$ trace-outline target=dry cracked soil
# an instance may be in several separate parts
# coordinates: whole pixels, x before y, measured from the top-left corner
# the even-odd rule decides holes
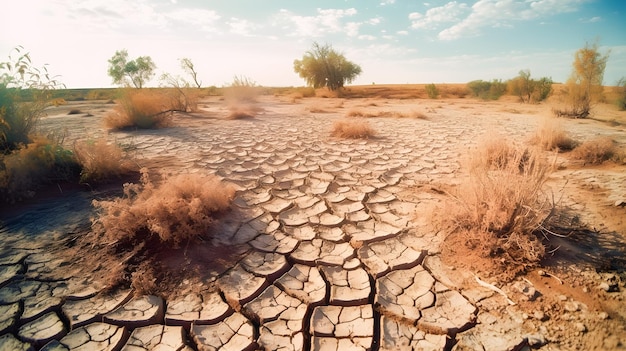
[[[610,163],[599,166],[582,165],[561,154],[555,156],[558,167],[548,182],[565,217],[575,229],[565,237],[547,236],[550,253],[541,264],[511,278],[490,269],[458,245],[451,245],[437,219],[445,218],[443,187],[457,185],[464,173],[463,157],[487,133],[524,143],[537,128],[541,117],[550,114],[550,105],[526,105],[511,101],[485,102],[468,99],[425,100],[312,98],[294,99],[283,96],[263,96],[258,99],[259,112],[253,119],[227,120],[228,106],[218,96],[204,99],[197,114],[175,114],[173,127],[154,130],[106,132],[101,121],[112,105],[90,102],[77,102],[51,109],[42,122],[44,128],[69,130],[67,141],[104,136],[132,151],[138,163],[151,170],[171,174],[201,172],[216,174],[238,188],[231,210],[212,227],[213,240],[173,252],[168,268],[179,277],[163,283],[160,294],[146,294],[126,288],[107,289],[101,273],[115,270],[119,262],[86,263],[85,257],[100,258],[99,254],[73,244],[90,229],[91,199],[106,197],[106,192],[58,185],[33,200],[2,210],[0,265],[0,350],[440,350],[626,350],[625,256],[626,214],[626,166]],[[595,119],[562,121],[565,129],[576,141],[609,135],[623,150],[626,143],[626,119],[623,113],[601,105]],[[369,139],[340,139],[329,136],[333,124],[350,110],[422,112],[427,118],[376,117],[368,119],[377,136]],[[67,115],[69,109],[80,109],[83,114]]]

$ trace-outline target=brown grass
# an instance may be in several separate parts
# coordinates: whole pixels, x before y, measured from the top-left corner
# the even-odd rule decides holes
[[[338,120],[333,125],[333,129],[331,133],[332,136],[343,138],[351,138],[353,139],[364,138],[366,139],[374,136],[375,132],[367,121],[359,120]]]
[[[104,117],[104,122],[106,127],[116,130],[136,127],[143,129],[165,127],[171,125],[171,113],[172,107],[168,98],[161,93],[147,89],[128,89],[123,92],[122,97],[118,100],[113,112]]]
[[[565,151],[574,149],[576,146],[576,141],[569,137],[563,128],[559,120],[554,117],[544,117],[540,122],[537,130],[530,140],[530,143],[539,147],[545,150],[554,151]]]
[[[35,196],[37,190],[44,185],[53,182],[74,180],[79,171],[79,167],[71,152],[63,148],[59,143],[39,135],[34,135],[32,141],[23,147],[5,155],[0,152],[0,202],[13,203]]]
[[[428,117],[423,113],[419,111],[402,112],[400,111],[390,111],[384,110],[366,111],[359,109],[350,109],[346,114],[347,117],[363,117],[368,118],[383,117],[402,118],[406,118],[427,119]]]
[[[554,205],[544,191],[544,186],[553,167],[536,151],[514,147],[502,141],[484,142],[470,154],[469,175],[466,181],[459,185],[457,193],[453,197],[455,201],[444,210],[453,218],[454,228],[465,237],[465,243],[471,250],[480,250],[483,257],[504,258],[508,263],[524,265],[537,263],[545,253],[545,248],[538,233],[542,225],[550,215]]]
[[[142,169],[141,184],[124,184],[124,197],[111,200],[92,201],[99,216],[93,220],[94,230],[102,233],[106,241],[113,244],[117,243],[137,245],[157,237],[161,243],[175,247],[203,236],[207,235],[210,226],[214,220],[214,215],[229,208],[235,192],[234,188],[224,183],[215,176],[196,174],[183,174],[167,178],[159,185],[152,184],[146,169]]]
[[[94,140],[81,140],[74,143],[74,155],[82,169],[80,178],[81,182],[91,184],[105,182],[108,180],[120,177],[131,172],[136,169],[134,162],[127,157],[119,146],[107,143],[106,138],[101,138]]]
[[[574,149],[571,154],[572,158],[577,160],[581,160],[586,164],[600,164],[613,158],[619,153],[613,139],[606,137],[602,137],[584,142]]]

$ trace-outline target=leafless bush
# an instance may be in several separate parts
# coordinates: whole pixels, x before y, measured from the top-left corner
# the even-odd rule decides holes
[[[375,135],[375,131],[371,127],[367,121],[359,120],[342,120],[336,121],[333,125],[333,129],[331,133],[334,136],[342,138],[351,138],[355,139],[362,138],[369,138]]]
[[[569,137],[564,130],[560,122],[557,118],[548,117],[544,117],[540,122],[537,130],[530,140],[530,143],[539,147],[545,150],[554,151],[552,150],[561,151],[571,150],[577,145],[576,141]]]
[[[135,165],[124,153],[120,147],[114,144],[109,144],[105,138],[101,138],[94,140],[81,140],[74,143],[74,155],[76,159],[81,166],[81,182],[86,183],[95,183],[104,182],[113,178],[118,178],[130,172],[135,169]]]
[[[106,127],[114,129],[122,129],[135,127],[144,129],[165,127],[171,123],[171,115],[172,107],[169,103],[168,99],[158,92],[144,89],[126,89],[118,101],[113,112],[107,115],[104,120]]]
[[[458,187],[458,192],[453,195],[454,203],[444,210],[452,216],[455,229],[465,234],[468,246],[473,249],[484,250],[485,257],[505,257],[513,263],[530,264],[538,262],[544,255],[545,249],[538,231],[553,209],[553,203],[544,191],[544,187],[552,167],[537,151],[510,146],[506,143],[499,141],[493,143],[484,143],[471,153],[469,165],[469,178]]]
[[[111,243],[121,243],[146,242],[152,238],[158,238],[161,243],[177,247],[181,242],[189,241],[208,234],[209,227],[214,220],[214,215],[228,208],[235,192],[233,187],[225,184],[215,176],[196,174],[183,174],[167,178],[159,185],[152,184],[146,169],[142,169],[141,184],[124,184],[124,196],[112,200],[94,201],[93,204],[99,215],[92,222],[95,231],[102,232],[105,239]]]
[[[602,137],[584,142],[578,146],[572,151],[571,155],[574,159],[581,160],[586,164],[600,164],[613,158],[618,152],[617,148],[613,140],[607,137]]]

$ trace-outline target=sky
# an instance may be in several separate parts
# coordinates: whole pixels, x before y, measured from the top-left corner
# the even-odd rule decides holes
[[[293,61],[302,57],[314,42],[329,44],[352,62],[361,66],[363,72],[352,84],[464,83],[474,80],[511,79],[527,68],[535,78],[550,77],[556,82],[564,82],[571,72],[574,53],[588,43],[598,42],[601,53],[610,53],[604,77],[604,85],[614,85],[626,72],[626,0],[432,0],[424,1],[400,0],[69,0],[20,0],[3,4],[3,18],[0,22],[0,62],[7,60],[16,46],[22,46],[38,68],[47,64],[47,69],[69,88],[101,88],[114,86],[107,72],[109,59],[119,50],[127,49],[130,59],[149,55],[157,66],[156,75],[147,85],[158,86],[162,73],[185,76],[179,60],[186,57],[193,62],[203,86],[225,86],[236,76],[246,77],[262,86],[302,86],[306,83],[293,71]]]

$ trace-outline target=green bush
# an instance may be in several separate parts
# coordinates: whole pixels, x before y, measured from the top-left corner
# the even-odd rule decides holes
[[[507,82],[507,86],[510,93],[519,97],[521,102],[530,103],[537,103],[546,99],[552,93],[552,78],[544,77],[538,80],[530,79],[530,70],[521,70],[518,77],[512,79]]]
[[[489,83],[489,81],[477,80],[466,83],[473,96],[477,97],[484,100],[498,100],[506,91],[506,83],[504,83],[500,80],[495,79]]]
[[[439,91],[435,85],[435,84],[432,83],[425,86],[425,89],[429,98],[431,99],[435,99],[439,97]]]
[[[46,66],[40,69],[33,66],[28,53],[22,53],[23,48],[18,47],[13,50],[18,58],[9,57],[7,62],[0,62],[0,152],[9,153],[20,145],[29,143],[40,117],[44,115],[44,110],[49,104],[50,96],[50,90],[63,86],[48,74]]]

